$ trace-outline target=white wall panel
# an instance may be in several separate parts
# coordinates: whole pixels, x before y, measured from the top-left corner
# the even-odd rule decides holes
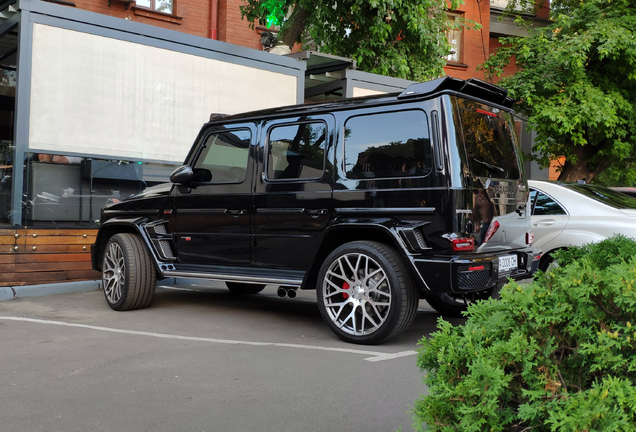
[[[369,96],[373,95],[386,94],[386,92],[382,91],[374,90],[358,87],[353,87],[352,92],[353,97],[358,97]]]
[[[212,112],[231,114],[270,107],[295,104],[297,100],[297,77],[115,39],[34,23],[29,135],[29,148],[34,150],[99,155],[117,158],[134,158],[179,162],[183,160],[202,125]]]

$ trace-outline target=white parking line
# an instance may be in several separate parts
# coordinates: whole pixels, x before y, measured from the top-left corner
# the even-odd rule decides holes
[[[261,346],[268,346],[312,350],[338,352],[370,356],[363,359],[372,362],[382,361],[417,354],[414,350],[395,353],[387,353],[347,348],[325,347],[321,346],[270,342],[264,342],[246,341],[199,337],[175,335],[159,333],[119,329],[113,328],[73,323],[18,317],[6,317],[0,316],[0,320],[6,320],[28,322],[42,324],[81,328],[107,332],[160,338],[225,344],[236,345]]]

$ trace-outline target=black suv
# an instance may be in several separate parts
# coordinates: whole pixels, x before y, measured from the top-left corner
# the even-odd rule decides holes
[[[479,80],[463,80],[447,77],[411,86],[400,94],[294,106],[228,116],[214,114],[202,129],[186,159],[171,175],[172,184],[150,188],[121,202],[108,204],[102,211],[101,226],[92,249],[93,268],[103,272],[103,288],[108,303],[115,311],[143,308],[151,303],[157,279],[172,277],[195,278],[224,281],[233,294],[257,294],[268,284],[279,285],[279,294],[294,296],[297,289],[316,289],[319,309],[334,334],[353,343],[377,343],[397,335],[412,323],[421,297],[443,315],[459,316],[468,302],[493,296],[507,279],[529,278],[538,266],[539,251],[533,249],[528,209],[528,190],[514,131],[512,101],[504,90]]]

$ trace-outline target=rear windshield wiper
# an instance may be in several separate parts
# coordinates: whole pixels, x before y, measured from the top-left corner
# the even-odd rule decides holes
[[[505,170],[502,168],[473,158],[474,161],[484,166],[492,171],[500,173],[505,173]]]

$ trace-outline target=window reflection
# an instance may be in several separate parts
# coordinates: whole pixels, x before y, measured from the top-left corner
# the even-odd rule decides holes
[[[116,198],[121,200],[144,191],[148,187],[169,181],[169,176],[175,165],[165,164],[144,163],[137,161],[84,158],[79,156],[30,153],[25,160],[24,185],[24,196],[22,204],[23,223],[30,226],[47,226],[66,227],[95,226],[95,220],[99,219],[101,210],[109,198]]]
[[[362,179],[423,176],[430,172],[432,163],[432,156],[431,145],[429,137],[427,117],[423,111],[406,111],[354,117],[348,120],[345,127],[345,162],[348,179]]]

